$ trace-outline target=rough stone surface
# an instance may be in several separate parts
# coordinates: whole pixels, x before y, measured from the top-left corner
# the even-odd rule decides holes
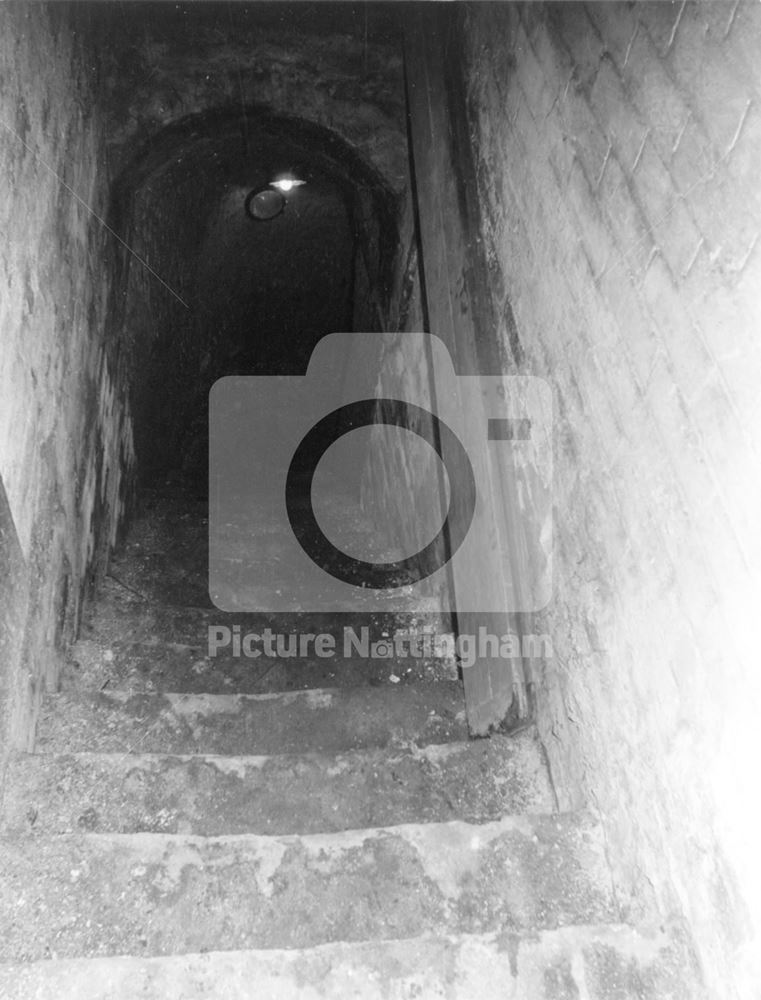
[[[26,574],[26,566],[1,476],[0,477],[0,606],[3,610],[0,616],[0,661],[5,667],[0,674],[0,739],[4,747],[0,755],[0,767],[4,772],[8,751],[6,736],[11,708],[15,695],[16,669],[21,659],[28,608],[28,594],[20,584]],[[0,799],[2,795],[2,782],[0,782]]]
[[[4,808],[0,886],[0,990],[10,976],[9,996],[45,996],[57,971],[56,996],[87,996],[88,988],[113,999],[138,988],[148,998],[172,979],[181,996],[213,995],[213,988],[234,996],[247,976],[272,995],[427,997],[439,993],[468,1000],[499,975],[506,995],[560,1000],[589,974],[599,1000],[667,997],[674,980],[668,942],[663,938],[616,937],[619,915],[600,825],[586,812],[555,814],[555,795],[534,730],[468,743],[461,683],[449,680],[380,683],[267,694],[133,693],[111,650],[104,676],[93,663],[67,672],[65,693],[48,697],[35,753],[14,758]],[[177,645],[207,619],[208,608],[160,605],[162,575],[184,601],[197,585],[192,572],[182,581],[188,552],[169,553],[167,527],[154,538],[158,571],[126,544],[119,568],[127,579],[102,586],[106,606],[90,616],[92,645],[105,658],[110,642],[128,644],[136,626],[162,625],[161,645]],[[134,594],[141,575],[150,595]]]
[[[4,193],[0,207],[0,327],[4,339],[0,353],[0,477],[8,505],[2,519],[2,533],[12,535],[24,561],[2,565],[22,611],[13,627],[18,636],[3,663],[5,697],[0,722],[0,749],[29,742],[42,687],[54,683],[62,654],[77,628],[82,593],[89,571],[112,537],[124,502],[122,475],[131,458],[131,430],[113,356],[105,347],[106,306],[110,277],[105,230],[96,216],[105,214],[106,179],[101,170],[104,138],[95,103],[95,82],[83,48],[62,11],[52,5],[8,3],[0,9],[0,169]]]
[[[503,1000],[564,1000],[586,996],[593,1000],[699,1000],[701,993],[684,974],[677,949],[664,933],[638,933],[624,926],[579,926],[532,935],[494,934],[413,937],[407,940],[327,944],[308,949],[215,952],[159,958],[62,959],[25,965],[0,965],[0,987],[9,1000],[47,1000],[67,995],[82,1000],[126,1000],[137,995],[149,1000],[249,1000],[252,981],[267,1000],[347,1000],[432,1000],[443,997],[470,1000],[498,996]],[[611,973],[608,979],[596,975],[594,955],[602,950],[609,956]],[[612,970],[625,967],[624,979]]]
[[[404,684],[421,681],[456,680],[457,665],[448,659],[433,657],[415,657],[371,659],[357,655],[344,655],[344,634],[332,621],[322,632],[334,637],[337,655],[331,658],[261,656],[255,659],[235,655],[231,649],[220,650],[216,656],[209,656],[208,637],[201,629],[196,642],[168,642],[158,639],[140,642],[117,640],[104,643],[82,640],[74,645],[62,675],[63,689],[86,682],[99,687],[105,684],[109,690],[122,689],[137,692],[176,692],[222,694],[232,692],[251,694],[299,689],[384,684],[393,676]],[[374,642],[400,623],[387,621],[376,624],[371,633]],[[281,634],[288,635],[294,627],[291,620]],[[228,617],[220,615],[217,622],[224,623]]]
[[[452,656],[415,656],[406,648],[401,656],[374,658],[358,653],[351,639],[362,635],[365,628],[370,641],[392,639],[399,631],[421,634],[425,628],[436,634],[451,633],[450,615],[436,612],[437,602],[406,600],[408,610],[397,613],[367,613],[360,593],[353,613],[230,613],[211,609],[209,597],[209,544],[208,503],[178,491],[162,495],[146,490],[141,510],[131,525],[129,539],[113,556],[98,601],[85,612],[81,639],[75,646],[62,680],[63,688],[105,688],[140,692],[257,693],[302,688],[381,684],[394,677],[398,683],[457,679],[457,664]],[[289,526],[269,521],[258,507],[250,531],[242,531],[232,547],[238,563],[242,553],[249,553],[261,579],[258,606],[266,608],[277,587],[288,585],[279,566]],[[210,650],[209,635],[219,626],[261,636],[263,629],[287,637],[300,633],[329,634],[335,640],[335,654],[328,657],[270,655],[260,640],[255,643],[255,655],[248,656],[232,643]],[[344,513],[337,496],[334,506]]]
[[[294,752],[307,749],[325,751],[383,745],[393,741],[422,744],[467,738],[467,732],[461,683],[454,681],[432,685],[400,688],[395,686],[308,690],[260,695],[198,695],[186,694],[134,695],[106,692],[90,696],[48,695],[43,706],[36,749],[45,753],[84,750],[95,752],[131,752],[214,753],[238,755]]]
[[[329,941],[413,936],[425,931],[463,932],[540,930],[570,923],[615,921],[616,914],[599,827],[581,813],[546,817],[522,817],[475,825],[454,822],[283,838],[240,837],[198,838],[143,834],[3,837],[2,922],[6,929],[0,947],[0,958],[21,960],[103,954],[156,954],[253,947],[304,947]]]
[[[189,113],[224,107],[265,108],[300,117],[335,130],[401,189],[406,183],[403,80],[398,18],[380,10],[280,10],[275,6],[261,4],[230,9],[185,7],[179,16],[175,9],[130,10],[128,44],[119,36],[124,26],[124,13],[100,8],[93,13],[107,57],[104,61],[104,83],[108,96],[111,156],[122,166],[137,141],[145,141]]]
[[[182,833],[208,836],[245,833],[270,834],[312,833],[416,822],[495,820],[506,814],[549,813],[555,807],[542,752],[533,733],[526,732],[518,736],[406,749],[381,749],[332,754],[304,754],[263,757],[68,754],[59,756],[24,755],[11,762],[2,822],[5,830],[61,833],[77,831]]]

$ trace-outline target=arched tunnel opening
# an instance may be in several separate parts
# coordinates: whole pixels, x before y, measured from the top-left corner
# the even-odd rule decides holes
[[[288,547],[278,550],[278,537],[265,516],[271,504],[282,507],[282,474],[297,443],[279,432],[288,422],[287,382],[304,377],[319,342],[331,334],[381,336],[400,262],[399,197],[378,169],[333,130],[302,119],[254,107],[214,109],[184,118],[157,133],[128,163],[114,184],[109,217],[111,231],[130,235],[119,248],[119,281],[112,290],[112,313],[134,433],[134,463],[127,486],[137,518],[152,535],[160,525],[176,563],[168,570],[158,537],[147,548],[133,529],[128,569],[122,570],[118,553],[110,561],[108,578],[162,605],[213,606],[251,613],[249,627],[273,625],[271,602],[262,595],[246,604],[221,605],[214,570],[244,563],[251,577],[266,577],[275,567],[282,588],[292,589]],[[210,396],[216,384],[254,377],[276,384],[263,407],[241,430],[237,447],[220,442],[233,463],[251,468],[253,489],[241,501],[250,516],[232,555],[214,563],[215,549],[225,545],[214,533],[224,519],[218,494],[226,489],[210,455]],[[344,468],[320,497],[307,487],[296,508],[321,508],[335,527],[361,517],[362,468],[369,458],[356,443],[357,469]],[[291,596],[290,609],[312,610],[311,626],[336,636],[351,626],[354,634],[368,628],[376,638],[401,625],[398,616],[368,615],[339,601],[310,607]],[[332,411],[348,381],[374,391],[380,347],[348,368],[344,357],[335,361],[345,369],[333,392],[314,387]],[[315,679],[298,669],[283,677],[269,667],[260,675],[287,687],[309,687]],[[276,619],[291,634],[305,622],[295,613]],[[251,202],[264,196],[275,202],[274,212],[257,213]],[[272,479],[272,495],[263,501],[257,484]],[[444,622],[434,602],[429,618]],[[178,509],[186,534],[176,532]],[[208,509],[210,479],[216,502]],[[262,438],[259,449],[251,447],[256,433]],[[158,510],[173,512],[167,521]]]
[[[759,5],[755,0],[471,2],[8,2],[0,7],[0,996],[12,998],[242,998],[520,997],[526,1000],[756,1000],[761,979],[761,869],[755,836],[761,690],[758,669],[758,397],[761,260]]]
[[[182,474],[203,489],[207,481],[208,393],[216,379],[231,375],[303,375],[316,343],[329,332],[375,329],[387,304],[398,239],[395,195],[378,171],[332,131],[309,122],[253,108],[210,110],[167,127],[133,158],[115,183],[111,217],[114,231],[129,233],[130,250],[122,250],[122,287],[115,292],[130,359],[138,482],[151,485]],[[245,208],[248,196],[289,175],[303,182],[281,196],[284,210],[271,219],[258,219]]]

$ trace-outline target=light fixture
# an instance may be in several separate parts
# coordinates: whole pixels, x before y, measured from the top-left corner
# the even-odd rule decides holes
[[[257,221],[268,221],[278,216],[284,211],[286,202],[284,194],[279,190],[273,190],[270,185],[252,190],[245,199],[245,209],[249,217]]]
[[[284,193],[288,193],[296,187],[304,185],[306,181],[297,178],[290,174],[285,174],[270,182],[270,186]]]

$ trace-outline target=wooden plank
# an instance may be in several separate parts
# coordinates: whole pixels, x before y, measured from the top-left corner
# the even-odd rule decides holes
[[[448,347],[458,375],[506,374],[509,361],[497,337],[497,329],[480,232],[480,215],[475,168],[470,147],[464,89],[457,63],[457,11],[439,10],[438,5],[414,5],[406,15],[405,54],[416,188],[419,209],[422,258],[430,331],[440,337]],[[493,607],[495,598],[504,609],[516,606],[521,585],[519,559],[505,560],[506,553],[520,553],[519,530],[511,514],[518,508],[508,480],[495,462],[484,433],[483,450],[470,456],[478,483],[496,499],[497,510],[506,513],[476,526],[483,540],[468,562],[453,560],[454,596],[468,594],[469,606]],[[463,672],[469,725],[473,734],[482,734],[510,719],[518,722],[528,713],[521,662],[485,655]],[[516,617],[512,614],[457,610],[458,633],[478,636],[479,627],[497,635],[516,631]],[[489,414],[469,411],[467,419],[487,421]]]

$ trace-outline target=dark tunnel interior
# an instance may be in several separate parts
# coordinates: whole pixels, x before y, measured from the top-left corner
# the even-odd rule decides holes
[[[109,224],[129,244],[130,252],[121,251],[122,280],[115,285],[115,321],[124,363],[130,370],[138,483],[144,487],[180,475],[203,493],[207,472],[207,410],[209,390],[216,380],[227,375],[303,374],[315,344],[328,332],[380,329],[381,304],[387,302],[398,240],[397,223],[399,194],[377,168],[333,130],[291,113],[277,114],[263,106],[232,101],[181,117],[137,144],[113,183]],[[187,61],[200,38],[258,37],[271,25],[288,38],[291,33],[368,30],[368,12],[331,6],[330,13],[311,4],[241,5],[215,4],[187,5],[179,16],[166,9],[174,5],[148,3],[88,12],[107,35],[116,65],[126,71],[134,38],[148,36],[159,54],[169,42]],[[281,195],[285,209],[272,219],[258,219],[246,210],[246,197],[284,177],[303,182]],[[394,17],[383,13],[382,33],[396,45]],[[108,31],[121,27],[124,35],[117,41]]]
[[[138,201],[151,229],[151,267],[163,276],[174,265],[183,303],[172,295],[165,320],[150,332],[153,341],[137,363],[140,377],[134,382],[137,448],[141,482],[145,483],[182,463],[183,470],[199,481],[205,473],[206,399],[214,380],[231,374],[303,374],[316,341],[329,332],[351,330],[364,318],[356,299],[357,258],[360,254],[370,282],[381,283],[394,244],[390,194],[377,176],[334,139],[296,119],[272,119],[253,107],[244,113],[215,112],[183,124],[161,139],[123,176],[119,189],[121,221],[131,228],[128,203]],[[285,175],[305,182],[282,195],[286,206],[278,216],[263,220],[252,217],[245,209],[246,196]],[[156,232],[154,219],[173,217]],[[141,242],[140,228],[131,229],[133,241]]]

